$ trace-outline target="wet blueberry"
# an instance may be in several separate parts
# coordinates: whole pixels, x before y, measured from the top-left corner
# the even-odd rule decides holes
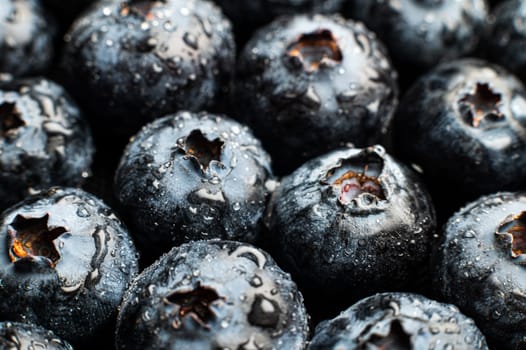
[[[48,67],[53,57],[53,40],[56,32],[55,23],[42,8],[39,0],[3,0],[0,9],[0,72],[5,72],[17,76],[40,73]]]
[[[462,311],[474,319],[495,349],[523,349],[526,344],[526,330],[520,325],[526,323],[526,272],[525,268],[526,256],[526,196],[522,193],[502,192],[480,198],[467,205],[452,216],[446,225],[440,242],[436,242],[436,251],[437,286],[447,301],[459,306]]]
[[[376,32],[381,39],[386,44],[393,59],[399,67],[405,66],[407,73],[416,68],[424,69],[430,68],[440,62],[449,60],[469,54],[475,49],[487,23],[488,9],[485,0],[460,0],[456,1],[438,0],[364,0],[353,0],[348,2],[347,14],[352,18],[363,21],[369,28]]]
[[[53,185],[78,186],[89,175],[94,149],[90,130],[78,107],[61,86],[43,78],[34,78],[0,82],[0,207],[3,209],[21,200],[30,193],[40,189],[45,189]]]
[[[343,312],[337,317],[319,324],[316,329],[314,336],[308,348],[310,350],[362,350],[366,349],[415,350],[427,349],[462,350],[488,350],[484,336],[476,326],[474,321],[464,315],[453,305],[440,303],[417,294],[401,293],[383,293],[369,297],[358,302]]]
[[[272,156],[278,173],[289,173],[308,159],[349,143],[359,146],[371,145],[381,141],[386,133],[397,103],[396,74],[392,68],[383,46],[372,33],[361,24],[346,20],[338,16],[329,17],[317,15],[280,18],[257,33],[243,50],[238,67],[234,103],[238,108],[238,117],[252,127]]]
[[[204,113],[196,114],[182,112],[155,121],[142,129],[128,146],[121,160],[115,179],[116,197],[124,209],[142,251],[155,257],[168,250],[173,246],[189,240],[216,238],[254,242],[259,238],[261,223],[269,191],[266,186],[271,179],[270,160],[258,141],[252,135],[248,128],[226,117]]]
[[[526,92],[522,84],[502,68],[479,60],[464,59],[440,65],[420,79],[407,93],[401,102],[394,124],[394,133],[395,145],[400,157],[419,166],[433,187],[449,197],[449,201],[459,198],[476,198],[478,195],[504,189],[519,189],[526,178],[526,158],[522,156],[526,151]]]
[[[526,46],[526,2],[519,0],[510,0],[501,3],[492,13],[489,29],[485,32],[485,38],[483,45],[486,56],[491,60],[504,66],[519,77],[524,81],[526,80],[526,53],[523,48]]]
[[[70,344],[57,337],[54,333],[36,325],[30,324],[11,322],[0,322],[0,349],[5,350],[35,350],[39,349],[46,350],[73,350]]]
[[[297,280],[300,285],[333,295],[342,291],[348,301],[378,291],[389,291],[405,289],[427,272],[430,239],[435,227],[434,210],[426,190],[413,172],[387,154],[380,145],[363,149],[342,149],[309,161],[284,179],[273,195],[270,205],[270,226],[276,258]],[[330,304],[334,300],[317,300],[318,304]]]
[[[235,49],[230,24],[215,5],[205,0],[162,0],[156,1],[142,0],[124,0],[98,3],[77,20],[66,37],[67,42],[62,64],[74,94],[91,113],[96,124],[103,128],[121,133],[130,134],[152,119],[183,109],[198,111],[216,106],[227,95],[234,63]]]
[[[236,242],[213,240],[187,243],[173,249],[154,264],[141,273],[127,292],[120,308],[117,324],[116,349],[190,349],[194,350],[209,349],[304,349],[308,330],[308,317],[305,310],[302,297],[289,275],[281,270],[267,253],[250,245]]]
[[[80,190],[56,187],[31,197],[3,212],[0,225],[0,319],[35,323],[53,331],[61,337],[75,344],[84,345],[101,337],[106,337],[113,332],[118,306],[128,285],[138,272],[137,254],[125,226],[106,205],[93,196]]]

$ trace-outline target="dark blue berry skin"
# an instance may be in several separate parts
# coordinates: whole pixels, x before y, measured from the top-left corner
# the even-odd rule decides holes
[[[267,253],[250,245],[237,242],[212,240],[187,243],[173,249],[139,275],[127,292],[120,308],[117,324],[116,349],[121,350],[165,349],[170,350],[246,349],[282,349],[297,350],[304,349],[308,331],[308,319],[301,295],[289,275],[281,270]]]
[[[464,56],[474,51],[487,24],[488,8],[485,0],[461,0],[457,1],[439,0],[353,0],[348,2],[346,14],[350,17],[364,22],[368,28],[376,32],[381,39],[387,46],[392,57],[397,67],[405,66],[407,71],[430,68],[440,62],[449,60]]]
[[[398,91],[395,72],[391,67],[389,59],[383,46],[372,33],[361,24],[335,16],[308,16],[282,17],[257,32],[242,52],[237,71],[236,87],[232,103],[238,107],[238,118],[252,127],[271,155],[277,172],[288,174],[307,160],[349,143],[359,146],[366,146],[378,143],[384,139],[397,104]]]
[[[215,0],[223,10],[226,15],[231,18],[235,26],[244,24],[253,27],[269,22],[278,16],[287,15],[291,15],[301,13],[336,13],[340,8],[344,0],[288,0],[284,1],[264,0],[245,1],[243,0]]]
[[[94,123],[102,128],[130,136],[148,121],[182,109],[197,111],[210,109],[220,104],[228,92],[235,59],[235,47],[229,22],[215,5],[205,0],[129,1],[97,2],[75,22],[66,37],[66,43],[61,65],[74,94],[92,114]]]
[[[394,144],[399,156],[408,162],[418,165],[433,188],[440,192],[450,200],[467,198],[472,199],[481,195],[504,189],[512,190],[520,188],[526,178],[526,158],[522,156],[526,151],[526,93],[522,84],[502,68],[479,60],[465,59],[440,65],[417,81],[401,101],[394,123]]]
[[[51,331],[49,331],[37,325],[13,322],[0,322],[0,349],[5,350],[34,350],[38,349],[53,350],[74,350],[69,343],[60,339]]]
[[[282,15],[291,15],[303,13],[322,13],[326,14],[339,12],[344,0],[287,0],[283,1],[265,0],[254,0],[250,1],[240,0],[214,0],[222,9],[227,17],[231,19],[236,33],[236,40],[239,42],[244,42],[249,39],[254,30]]]
[[[374,349],[397,349],[412,350],[431,349],[484,350],[488,349],[484,336],[476,326],[473,320],[460,313],[457,307],[449,304],[440,303],[417,294],[403,293],[383,293],[374,295],[360,301],[341,313],[338,317],[321,323],[316,328],[315,333],[309,345],[308,350],[348,350]]]
[[[267,198],[269,194],[268,181],[272,179],[270,159],[248,128],[226,117],[206,113],[194,114],[187,112],[181,112],[155,121],[145,127],[135,136],[123,155],[115,177],[116,198],[122,206],[141,250],[145,253],[157,257],[174,246],[190,240],[216,238],[254,242],[259,238]]]
[[[523,81],[526,81],[526,52],[524,48],[526,44],[526,29],[525,25],[526,19],[526,1],[513,0],[500,3],[492,12],[490,20],[490,24],[485,34],[485,38],[482,44],[486,57],[492,61],[504,66]]]
[[[523,326],[526,321],[526,302],[524,296],[526,292],[525,247],[526,229],[526,197],[524,193],[499,192],[479,199],[467,205],[452,216],[445,226],[442,236],[435,244],[436,285],[446,301],[455,304],[467,315],[473,318],[486,336],[493,349],[523,349],[526,345],[526,331]]]
[[[94,148],[90,130],[78,107],[61,86],[43,78],[32,78],[0,82],[0,207],[4,209],[18,202],[36,190],[46,189],[52,185],[78,186],[88,177],[93,156]]]
[[[341,291],[349,301],[379,291],[391,291],[404,289],[427,273],[430,240],[435,228],[435,215],[429,196],[415,173],[388,155],[380,145],[363,149],[341,149],[309,161],[285,178],[271,197],[269,222],[276,259],[286,270],[291,272],[301,286],[333,294]],[[321,305],[324,301],[316,300]]]
[[[127,230],[111,209],[95,197],[81,190],[56,187],[31,197],[5,211],[2,216],[0,232],[0,319],[35,323],[53,331],[59,336],[76,345],[83,346],[90,344],[100,338],[107,338],[114,331],[117,308],[129,284],[138,272],[138,256]]]
[[[43,72],[47,69],[53,57],[53,40],[56,33],[56,27],[54,22],[44,10],[38,0],[3,0],[0,9],[0,71],[17,76],[36,74]]]

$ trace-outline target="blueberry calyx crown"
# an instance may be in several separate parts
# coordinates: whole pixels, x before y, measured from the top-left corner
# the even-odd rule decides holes
[[[318,70],[322,66],[341,62],[343,58],[342,53],[337,41],[332,32],[326,29],[321,29],[316,31],[302,34],[293,42],[288,47],[288,57],[300,63],[306,72],[313,72]]]
[[[63,227],[49,227],[48,222],[49,218],[49,214],[39,218],[27,218],[21,215],[17,215],[14,220],[9,226],[8,231],[8,236],[10,240],[9,245],[9,258],[14,263],[21,260],[29,259],[31,260],[39,257],[43,258],[48,262],[50,266],[54,268],[57,262],[61,257],[53,241],[68,230]]]
[[[21,117],[20,113],[16,107],[16,103],[3,102],[5,103],[0,104],[0,128],[3,136],[5,137],[15,135],[18,128],[25,125],[25,123]]]
[[[376,349],[408,350],[412,349],[410,340],[410,336],[403,328],[401,322],[397,319],[393,319],[390,324],[388,330],[384,335],[379,332],[375,332],[365,339],[365,345],[373,345],[375,350]]]
[[[125,17],[131,13],[143,18],[147,20],[151,20],[155,17],[152,12],[152,10],[156,5],[160,3],[164,3],[164,0],[132,0],[127,3],[121,3],[121,9],[120,14]]]
[[[174,329],[179,329],[182,324],[182,319],[187,316],[194,320],[198,325],[206,329],[210,329],[209,322],[216,316],[211,308],[211,305],[218,300],[223,300],[213,288],[198,285],[195,289],[187,291],[180,291],[172,293],[165,298],[165,304],[174,305],[176,309],[176,317],[173,322],[172,325]]]
[[[375,200],[378,201],[386,199],[382,184],[379,177],[383,170],[383,160],[377,153],[365,151],[346,159],[341,159],[338,165],[330,169],[322,181],[322,184],[327,184],[332,186],[338,196],[338,202],[342,205],[347,205],[360,196],[364,195],[371,201]]]
[[[219,137],[213,140],[210,140],[198,129],[191,131],[187,137],[178,140],[178,147],[185,152],[185,158],[193,159],[197,164],[200,169],[205,173],[213,161],[221,163],[221,154],[224,143]]]
[[[459,105],[461,114],[464,119],[464,121],[474,128],[479,128],[483,122],[494,122],[504,118],[503,113],[498,109],[501,102],[501,94],[494,92],[491,88],[488,83],[477,83],[472,93],[465,94],[459,101]]]
[[[517,215],[510,215],[500,224],[496,232],[497,237],[504,242],[506,247],[509,248],[509,254],[514,259],[518,259],[520,263],[526,263],[526,210]]]

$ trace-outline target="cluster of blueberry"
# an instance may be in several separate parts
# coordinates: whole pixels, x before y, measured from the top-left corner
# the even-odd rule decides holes
[[[526,89],[526,0],[272,0],[0,0],[0,211],[0,349],[237,350],[391,349],[395,350],[526,349],[526,252],[526,193],[517,192],[526,189]]]

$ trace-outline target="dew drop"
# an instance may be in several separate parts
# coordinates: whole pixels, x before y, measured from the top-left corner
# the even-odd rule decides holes
[[[264,327],[268,327],[272,328],[276,327],[279,321],[279,317],[281,311],[276,301],[271,300],[260,294],[256,295],[256,296],[251,308],[248,318],[249,322],[254,325]]]
[[[259,276],[256,275],[251,279],[250,284],[250,285],[257,288],[263,285],[263,281],[262,280]]]
[[[77,209],[76,213],[78,217],[85,218],[90,216],[90,212],[82,205],[80,205]]]
[[[195,50],[199,49],[198,48],[198,44],[197,39],[192,33],[186,32],[183,36],[183,41],[190,47]]]
[[[152,67],[154,72],[157,73],[161,73],[163,70],[161,66],[160,66],[156,63],[154,63],[153,67]]]

